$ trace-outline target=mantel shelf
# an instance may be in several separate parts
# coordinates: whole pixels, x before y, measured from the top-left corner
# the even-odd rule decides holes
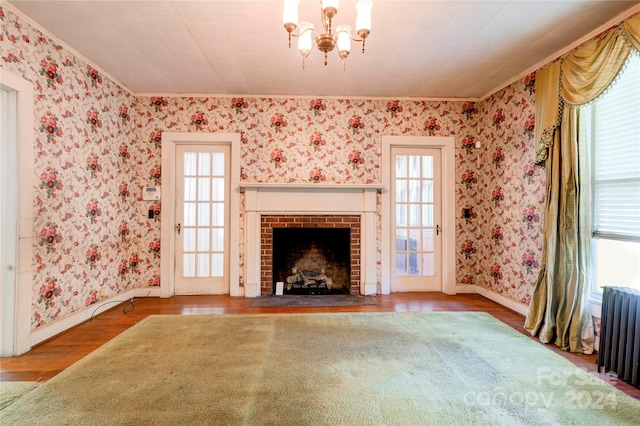
[[[386,187],[382,184],[347,184],[325,183],[279,183],[257,182],[240,182],[239,184],[240,188],[265,189],[290,189],[294,190],[299,189],[305,190],[312,189],[333,189],[338,190],[343,189],[347,190],[360,189],[383,189]]]

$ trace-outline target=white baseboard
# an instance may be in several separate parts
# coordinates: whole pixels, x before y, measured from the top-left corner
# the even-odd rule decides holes
[[[255,298],[259,296],[260,296],[260,284],[256,282],[250,282],[245,284],[245,297],[250,298]]]
[[[136,288],[134,289],[136,298],[155,297],[161,297],[161,290],[159,286],[153,286],[155,287],[140,288]]]
[[[140,298],[147,297],[160,297],[160,287],[152,287],[150,288],[137,288],[126,291],[108,299],[98,302],[57,321],[39,328],[33,331],[30,336],[30,345],[31,347],[55,336],[102,313],[107,310],[111,309],[136,297]]]
[[[458,285],[456,288],[456,293],[472,293],[479,294],[497,303],[525,316],[528,314],[529,306],[525,304],[508,298],[495,292],[480,286],[474,285]]]
[[[376,295],[377,293],[377,285],[374,281],[373,283],[367,282],[362,285],[361,292],[362,295]]]
[[[478,287],[479,289],[478,293],[489,299],[494,301],[522,315],[527,316],[529,310],[529,306],[521,302],[515,301],[483,287]]]
[[[476,285],[456,285],[455,288],[455,293],[453,294],[477,294],[478,292],[478,286]]]

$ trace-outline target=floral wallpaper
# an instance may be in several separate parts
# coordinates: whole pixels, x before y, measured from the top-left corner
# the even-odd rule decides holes
[[[130,157],[123,160],[121,148],[132,138],[135,130],[129,114],[135,100],[127,91],[8,10],[0,7],[0,67],[34,83],[34,156],[33,173],[35,181],[34,215],[35,269],[33,296],[32,328],[40,327],[137,285],[143,270],[139,264],[132,264],[131,259],[136,252],[134,241],[144,226],[134,213],[132,182],[136,182],[136,169],[130,166],[141,159]]]
[[[533,147],[535,100],[534,91],[535,75],[531,74],[477,104],[480,114],[477,139],[482,148],[475,149],[464,143],[466,156],[458,166],[463,178],[464,191],[474,195],[469,205],[472,210],[472,218],[460,220],[461,234],[466,245],[463,252],[473,251],[469,255],[472,265],[472,274],[464,273],[459,281],[470,282],[485,287],[513,300],[529,304],[539,271],[542,246],[542,230],[546,179],[545,170],[533,165],[534,153]],[[475,168],[470,162],[475,160]]]
[[[456,140],[456,183],[456,205],[457,283],[479,285],[519,302],[529,303],[539,266],[544,195],[544,171],[533,166],[534,76],[529,76],[479,102],[360,99],[236,97],[136,97],[5,8],[0,8],[0,66],[33,82],[36,93],[34,125],[35,135],[36,210],[34,235],[38,236],[36,246],[32,325],[35,329],[133,287],[157,286],[160,282],[160,241],[161,202],[141,202],[141,186],[161,184],[161,132],[237,132],[241,134],[241,180],[252,182],[380,183],[381,139],[383,135],[455,136]],[[147,210],[155,211],[149,220]]]
[[[382,100],[282,98],[160,97],[137,97],[138,145],[146,145],[159,165],[159,143],[162,131],[187,132],[241,132],[241,180],[253,182],[293,182],[380,183],[381,135],[456,135],[460,132],[474,132],[479,113],[464,114],[459,102],[392,101]]]

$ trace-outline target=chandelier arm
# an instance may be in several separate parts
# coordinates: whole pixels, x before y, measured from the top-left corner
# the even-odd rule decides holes
[[[294,31],[290,33],[291,37],[299,37],[303,35],[308,32],[312,32],[316,37],[318,34],[318,33],[314,28],[310,28],[302,32],[298,32],[298,34],[297,35]]]
[[[365,35],[360,35],[361,38],[357,38],[350,33],[348,33],[349,36],[352,41],[361,43],[362,47],[362,53],[366,52],[365,51],[365,41],[369,33],[367,32],[363,34]]]
[[[349,36],[352,41],[357,42],[364,42],[364,40],[368,37],[364,36],[365,37],[360,36],[360,38],[358,38],[350,33],[348,33]]]

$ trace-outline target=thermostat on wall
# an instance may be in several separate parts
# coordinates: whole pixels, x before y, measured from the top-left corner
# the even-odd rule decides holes
[[[142,190],[142,199],[145,200],[155,201],[160,200],[161,196],[161,192],[159,187],[143,187]]]

